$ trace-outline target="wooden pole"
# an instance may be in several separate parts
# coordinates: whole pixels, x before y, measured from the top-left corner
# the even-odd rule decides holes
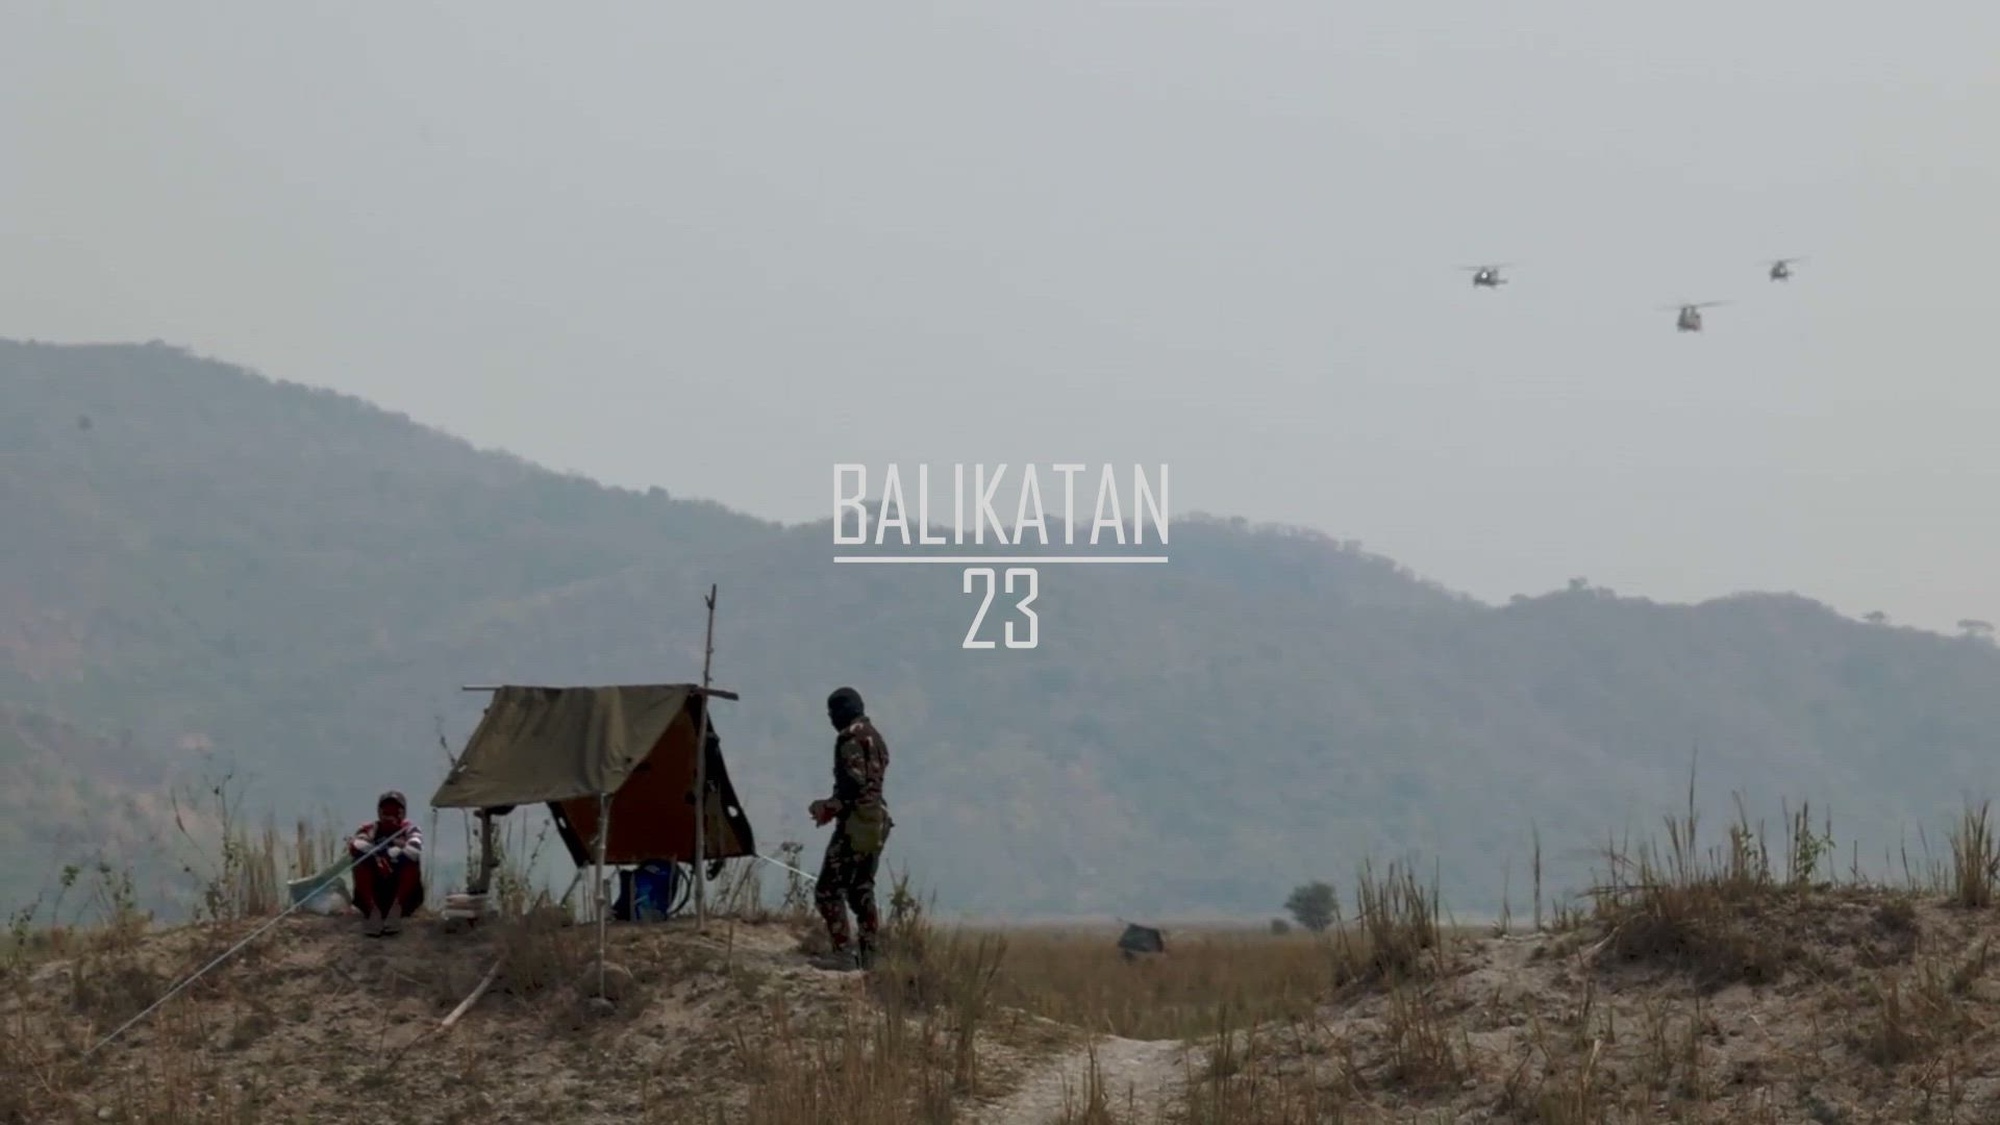
[[[607,920],[608,911],[604,899],[604,865],[608,839],[609,809],[609,794],[599,794],[599,825],[596,844],[594,894],[597,916],[599,997],[606,995],[605,971]]]
[[[495,961],[492,967],[471,993],[448,1015],[444,1018],[438,1029],[441,1032],[448,1029],[466,1012],[472,1007],[494,982],[506,960],[504,954]]]
[[[480,850],[477,871],[468,888],[471,893],[483,896],[489,893],[492,873],[499,863],[495,854],[494,841],[495,828],[490,810],[480,809],[476,813],[479,825],[479,838]]]
[[[695,794],[696,798],[694,861],[694,892],[698,932],[705,932],[706,916],[704,865],[706,852],[705,843],[708,826],[708,798],[706,779],[706,753],[710,722],[709,709],[712,697],[707,694],[711,682],[714,628],[717,588],[714,583],[704,600],[708,610],[702,683],[701,719],[696,744]]]

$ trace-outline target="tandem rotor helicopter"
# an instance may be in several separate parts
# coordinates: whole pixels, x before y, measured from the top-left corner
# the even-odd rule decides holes
[[[1699,302],[1684,302],[1660,306],[1664,310],[1676,311],[1676,328],[1678,332],[1701,332],[1705,328],[1701,310],[1734,303],[1728,300],[1714,300]],[[1471,283],[1476,288],[1497,288],[1508,283],[1500,271],[1511,263],[1494,263],[1482,265],[1457,267],[1472,274]],[[1770,281],[1788,281],[1792,276],[1792,265],[1808,260],[1800,256],[1764,260]]]
[[[1773,259],[1769,263],[1768,276],[1771,281],[1787,281],[1791,276],[1790,264],[1806,261],[1803,257]]]
[[[1703,323],[1700,309],[1729,304],[1727,300],[1713,301],[1661,306],[1665,309],[1678,311],[1676,326],[1678,332],[1699,332],[1703,330]]]

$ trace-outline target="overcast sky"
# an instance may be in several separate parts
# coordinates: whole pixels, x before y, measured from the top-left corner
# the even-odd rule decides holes
[[[1557,587],[1572,575],[1665,601],[1780,588],[1934,627],[2000,614],[2000,368],[1992,335],[2000,289],[2000,4],[1985,0],[1629,4],[1543,1],[1352,5],[1300,0],[1133,4],[1030,0],[968,4],[93,4],[16,0],[0,13],[0,335],[53,341],[164,339],[286,379],[344,389],[468,438],[616,484],[661,486],[789,521],[830,516],[832,463],[1131,461],[1171,465],[1171,506],[1306,524],[1366,545],[1491,601]],[[1726,299],[1700,335],[1675,333],[1670,302]],[[1473,291],[1459,265],[1514,262],[1506,289]],[[1762,259],[1808,255],[1789,286],[1765,281]]]

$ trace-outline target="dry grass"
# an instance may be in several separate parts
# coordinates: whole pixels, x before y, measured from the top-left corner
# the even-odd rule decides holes
[[[0,1072],[0,1121],[286,1122],[339,1117],[386,1082],[398,1091],[398,1116],[418,1120],[934,1125],[945,1123],[1104,1125],[1492,1120],[1561,1125],[1649,1121],[1972,1122],[2000,1117],[2000,982],[1993,970],[2000,857],[1984,805],[1966,809],[1938,860],[1910,865],[1897,887],[1839,878],[1831,832],[1804,808],[1789,814],[1777,849],[1740,813],[1707,848],[1691,801],[1658,844],[1607,847],[1604,878],[1575,907],[1557,902],[1524,934],[1451,929],[1436,894],[1408,868],[1360,866],[1335,924],[1325,932],[1168,932],[1168,953],[1126,961],[1113,946],[1117,928],[978,930],[942,926],[903,878],[888,889],[884,963],[867,977],[811,970],[799,955],[819,936],[799,879],[771,889],[753,864],[710,886],[711,925],[611,926],[607,963],[598,964],[589,890],[559,898],[526,879],[547,836],[508,835],[494,886],[500,915],[462,935],[423,922],[398,939],[366,943],[341,919],[289,917],[111,1042],[104,1038],[272,917],[288,877],[320,870],[338,848],[339,832],[242,830],[225,804],[197,924],[161,930],[133,908],[130,882],[110,868],[68,871],[46,916],[17,918],[0,972]],[[449,1033],[437,1026],[497,961],[498,982]]]
[[[1242,1037],[1188,1093],[1192,1121],[1280,1122],[1488,1119],[1561,1125],[1624,1121],[1837,1122],[1987,1121],[2000,1117],[2000,1071],[1991,1061],[2000,1038],[2000,989],[1989,978],[1995,934],[1994,885],[2000,865],[1983,806],[1968,810],[1953,830],[1945,862],[1906,868],[1901,886],[1836,878],[1831,825],[1815,826],[1807,808],[1788,814],[1780,852],[1740,812],[1716,846],[1703,850],[1691,800],[1687,812],[1667,822],[1664,844],[1606,848],[1608,877],[1587,894],[1588,909],[1527,933],[1448,943],[1425,979],[1396,978],[1321,1008],[1315,1019]]]

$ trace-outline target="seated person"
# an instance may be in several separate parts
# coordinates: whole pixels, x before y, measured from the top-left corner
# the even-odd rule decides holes
[[[425,899],[420,863],[422,840],[416,822],[406,819],[406,801],[400,792],[388,791],[379,798],[377,819],[360,827],[349,843],[350,858],[358,859],[384,840],[391,843],[358,862],[353,870],[354,900],[364,915],[364,934],[371,937],[399,932],[401,919],[417,911]]]

